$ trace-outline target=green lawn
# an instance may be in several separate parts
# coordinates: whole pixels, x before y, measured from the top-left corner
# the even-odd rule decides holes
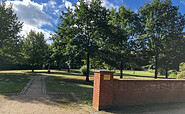
[[[31,74],[19,73],[1,73],[0,71],[0,93],[17,93],[21,92],[21,91],[24,87],[35,74],[34,75],[30,73]]]
[[[83,102],[91,105],[92,103],[93,86],[93,82],[87,82],[83,80],[85,79],[79,79],[84,77],[81,76],[77,77],[76,76],[72,75],[68,75],[68,79],[66,75],[63,76],[50,76],[46,78],[46,87],[48,92],[63,92],[68,94],[68,93],[72,92],[76,94]],[[74,78],[76,77],[76,79]]]
[[[154,78],[154,73],[153,73],[146,71],[135,71],[127,70],[123,70],[123,77],[126,78],[139,78],[143,79],[148,78]],[[119,75],[120,71],[118,70],[116,70],[114,76],[115,74],[115,78],[119,78],[120,74]],[[165,76],[163,75],[158,75],[158,78],[165,78]]]

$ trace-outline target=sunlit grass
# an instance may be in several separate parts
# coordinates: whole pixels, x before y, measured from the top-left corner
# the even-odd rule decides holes
[[[135,71],[127,70],[123,70],[123,78],[133,78],[142,79],[151,78],[149,79],[154,78],[154,73],[153,73],[146,71]],[[114,78],[119,78],[120,76],[120,71],[119,70],[115,70]],[[163,75],[158,75],[158,78],[165,78],[165,76]]]

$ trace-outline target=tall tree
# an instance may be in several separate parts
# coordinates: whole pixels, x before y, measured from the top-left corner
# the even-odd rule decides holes
[[[112,9],[111,14],[111,18],[109,22],[110,23],[112,32],[111,37],[109,40],[108,45],[111,47],[108,49],[114,53],[116,58],[115,60],[120,62],[120,78],[123,78],[123,72],[122,74],[123,68],[124,63],[128,62],[127,60],[129,59],[130,53],[133,50],[131,50],[134,43],[132,42],[134,41],[133,36],[136,36],[138,32],[141,28],[139,20],[138,14],[136,14],[133,10],[132,12],[129,8],[127,9],[124,5],[120,7],[119,8],[117,13],[116,10],[117,9]]]
[[[157,78],[158,72],[158,67],[159,55],[162,54],[165,49],[164,46],[168,42],[172,40],[171,38],[173,37],[177,37],[182,34],[183,29],[184,25],[184,16],[182,16],[178,10],[179,10],[179,7],[175,6],[172,5],[172,1],[170,0],[154,0],[150,3],[145,3],[141,8],[140,6],[139,12],[141,16],[141,21],[144,27],[145,27],[145,31],[143,35],[141,36],[144,41],[145,39],[146,44],[151,51],[152,51],[154,55],[155,69],[155,78]]]
[[[47,45],[45,40],[44,38],[44,34],[42,32],[38,33],[40,32],[36,33],[36,32],[31,30],[27,36],[24,42],[23,50],[25,57],[26,62],[27,64],[32,66],[32,72],[34,72],[34,66],[37,65],[42,65],[44,64],[45,56],[48,50],[47,51],[48,47],[48,45]]]
[[[102,42],[105,37],[106,27],[108,22],[107,15],[109,14],[108,10],[104,7],[102,7],[101,2],[100,0],[92,0],[91,2],[83,0],[81,0],[78,2],[80,3],[75,5],[75,10],[69,9],[68,8],[66,12],[63,12],[63,14],[61,17],[61,23],[59,23],[58,29],[56,32],[59,37],[60,35],[61,40],[59,41],[67,42],[66,47],[71,47],[69,46],[75,47],[78,52],[80,53],[84,53],[86,56],[87,70],[86,81],[89,81],[89,65],[90,67],[89,60],[91,56],[93,56],[97,49],[98,50],[101,46]]]
[[[16,59],[16,57],[19,51],[20,43],[20,37],[18,33],[21,31],[22,26],[22,22],[18,21],[18,17],[17,16],[12,9],[12,4],[7,6],[4,1],[0,1],[0,63],[2,66],[3,62],[6,63],[11,60],[14,59]]]

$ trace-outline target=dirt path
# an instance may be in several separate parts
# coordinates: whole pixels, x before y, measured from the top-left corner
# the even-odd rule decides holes
[[[36,77],[31,85],[28,89],[26,93],[22,95],[16,95],[8,97],[8,99],[3,97],[4,96],[0,96],[0,114],[62,114],[77,113],[81,113],[88,114],[89,112],[83,109],[75,110],[68,109],[64,108],[60,108],[58,107],[56,102],[54,102],[51,96],[42,93],[42,89],[41,80],[46,76],[39,76],[37,77]]]

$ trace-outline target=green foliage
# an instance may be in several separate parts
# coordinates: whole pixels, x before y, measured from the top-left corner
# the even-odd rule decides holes
[[[151,73],[154,73],[155,71],[155,69],[149,69],[147,70]]]
[[[152,3],[145,3],[139,10],[139,12],[141,16],[141,22],[145,29],[144,30],[143,34],[141,36],[141,40],[142,38],[145,42],[148,48],[153,54],[154,57],[155,55],[155,59],[152,61],[155,62],[155,78],[157,78],[158,67],[159,59],[159,55],[165,55],[163,56],[164,60],[162,61],[163,63],[163,65],[167,64],[167,66],[162,66],[165,67],[164,69],[168,68],[168,63],[172,64],[169,62],[172,57],[167,53],[170,52],[171,52],[170,43],[174,41],[174,39],[181,37],[182,37],[183,33],[183,29],[185,24],[185,19],[183,15],[179,12],[179,7],[177,6],[173,6],[171,0],[154,0],[150,2]],[[175,50],[171,51],[174,52]]]
[[[177,70],[169,70],[168,72],[169,78],[177,78]]]
[[[182,71],[181,73],[177,75],[177,79],[185,79],[185,71]]]
[[[129,67],[130,65],[133,69],[137,66],[134,58],[136,58],[136,54],[131,55],[131,53],[130,52],[134,50],[135,42],[132,38],[135,36],[135,38],[137,37],[136,35],[141,27],[140,28],[139,18],[137,14],[129,8],[125,8],[127,7],[123,5],[119,7],[118,11],[115,10],[117,9],[112,9],[110,15],[109,26],[110,24],[110,33],[108,33],[110,38],[107,39],[107,43],[104,48],[103,46],[103,51],[106,53],[111,53],[107,56],[103,57],[106,63],[114,67],[120,68],[120,72],[121,71],[123,70],[123,66],[126,64],[128,64]],[[120,76],[122,79],[122,72],[121,72]],[[130,63],[129,65],[128,63],[129,61]]]
[[[23,49],[24,59],[25,59],[24,63],[30,65],[34,66],[37,65],[43,65],[46,60],[47,56],[48,56],[47,54],[49,50],[49,46],[47,45],[45,39],[44,40],[44,35],[41,31],[41,33],[38,32],[37,34],[36,32],[31,30],[29,34],[27,36],[24,42]]]
[[[182,71],[180,72],[185,71],[185,62],[181,62],[179,65],[179,71]]]
[[[4,66],[9,65],[16,64],[18,60],[16,60],[20,58],[21,43],[20,38],[21,38],[18,33],[21,31],[22,26],[22,22],[18,21],[18,17],[17,16],[12,9],[12,4],[7,6],[3,0],[1,3],[0,1],[0,67],[1,65]]]
[[[102,2],[99,0],[93,0],[90,2],[85,2],[85,0],[80,0],[78,6],[76,3],[75,6],[75,10],[68,8],[66,12],[62,11],[61,19],[61,23],[59,23],[57,28],[58,30],[54,32],[58,35],[53,39],[56,45],[60,48],[61,45],[62,49],[57,52],[61,53],[65,53],[67,54],[62,56],[67,57],[68,64],[71,60],[70,64],[74,58],[79,54],[84,55],[82,59],[86,59],[87,66],[89,66],[89,58],[93,56],[100,49],[103,44],[104,39],[106,39],[106,31],[108,27],[108,16],[109,12],[106,8],[101,5]],[[89,79],[89,71],[87,67],[87,73],[88,71],[86,78],[87,82]]]
[[[87,75],[87,67],[88,66],[84,65],[80,68],[80,72],[85,76]]]

